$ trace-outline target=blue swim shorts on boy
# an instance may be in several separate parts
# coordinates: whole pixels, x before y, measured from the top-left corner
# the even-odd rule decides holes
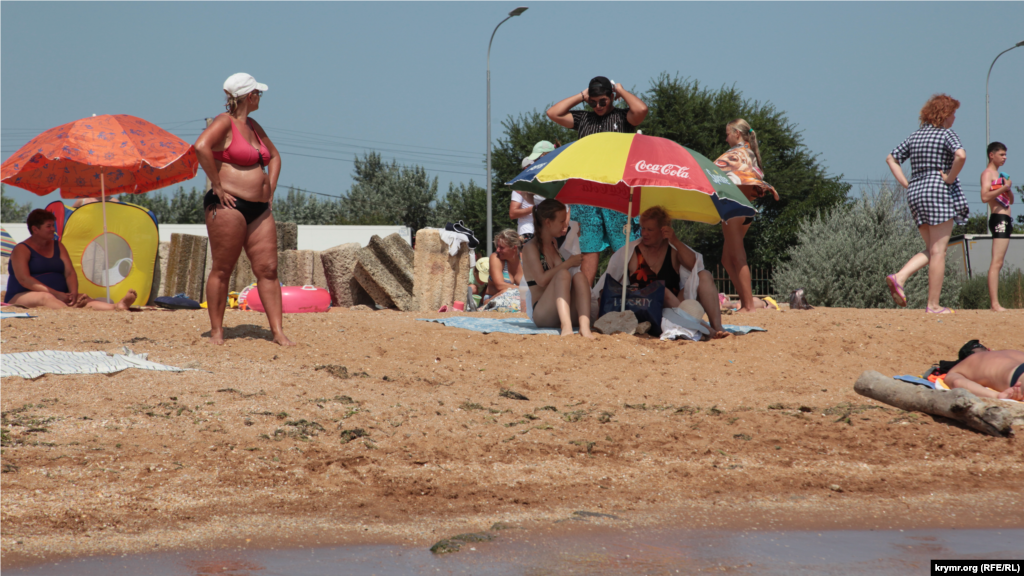
[[[574,205],[570,207],[570,218],[580,224],[579,236],[581,253],[588,253],[602,252],[609,247],[616,251],[624,246],[625,242],[624,228],[627,222],[627,215],[613,210],[584,205]],[[630,241],[638,239],[640,235],[639,217],[634,217],[630,237]]]

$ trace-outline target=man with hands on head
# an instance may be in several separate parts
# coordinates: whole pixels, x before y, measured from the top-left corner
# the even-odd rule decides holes
[[[648,107],[636,96],[625,90],[621,83],[617,84],[605,77],[599,75],[590,81],[588,88],[557,103],[547,111],[548,117],[557,124],[576,131],[581,138],[597,133],[608,132],[635,133],[638,125],[646,118]],[[572,219],[579,223],[580,247],[583,254],[581,270],[592,286],[596,274],[600,252],[609,247],[616,251],[625,244],[624,229],[627,219],[626,215],[607,209],[581,205],[571,205]],[[615,108],[614,101],[621,97],[628,105],[627,109]],[[634,218],[632,239],[639,237],[638,222]],[[580,103],[588,104],[593,110],[571,110]]]

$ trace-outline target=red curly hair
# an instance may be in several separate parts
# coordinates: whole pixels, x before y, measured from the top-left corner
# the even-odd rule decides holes
[[[927,102],[921,110],[919,118],[922,126],[927,123],[939,128],[941,128],[948,117],[956,111],[960,107],[960,102],[945,94],[936,94]]]

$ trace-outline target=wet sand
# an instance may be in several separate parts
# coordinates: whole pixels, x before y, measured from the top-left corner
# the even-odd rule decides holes
[[[2,321],[2,352],[115,350],[124,344],[154,361],[198,370],[177,374],[129,370],[119,374],[2,380],[3,439],[0,508],[2,559],[5,569],[75,556],[244,547],[389,543],[424,549],[445,536],[486,529],[499,520],[537,533],[582,510],[617,515],[627,527],[675,526],[690,530],[1021,528],[1024,470],[1018,438],[990,438],[938,418],[901,412],[854,394],[853,381],[866,368],[889,374],[918,373],[939,359],[952,359],[963,342],[978,337],[989,347],[1024,349],[1024,336],[1005,328],[1024,325],[1024,312],[963,311],[938,319],[918,311],[819,309],[811,311],[763,311],[725,321],[766,327],[764,332],[707,343],[671,343],[641,337],[599,336],[596,342],[547,336],[485,335],[414,320],[438,314],[342,311],[285,317],[287,334],[301,345],[284,350],[271,343],[264,316],[229,310],[225,347],[208,346],[206,311],[107,313],[37,310],[38,319]],[[500,396],[505,387],[528,397],[526,401]]]

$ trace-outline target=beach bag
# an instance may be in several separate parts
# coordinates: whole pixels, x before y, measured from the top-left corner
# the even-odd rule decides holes
[[[632,285],[627,289],[626,309],[634,312],[638,322],[648,321],[652,326],[648,333],[656,337],[661,335],[661,322],[664,303],[665,284],[663,280],[656,280],[641,290]],[[622,296],[622,284],[609,276],[605,279],[605,283],[601,295],[598,318],[607,313],[619,312],[621,308]]]
[[[182,309],[200,309],[201,307],[200,303],[187,297],[185,293],[180,293],[172,297],[159,297],[154,299],[154,304],[159,307],[173,310]]]

